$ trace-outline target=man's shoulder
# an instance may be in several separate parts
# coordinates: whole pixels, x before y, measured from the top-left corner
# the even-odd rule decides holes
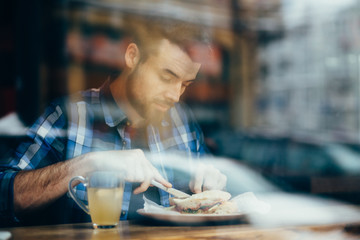
[[[84,102],[88,104],[99,104],[100,102],[100,89],[92,88],[93,89],[89,89],[82,91],[77,92],[72,94],[68,96],[68,99],[69,103],[77,103]]]
[[[49,104],[45,110],[45,116],[47,116],[56,112],[60,115],[68,116],[71,114],[77,114],[78,111],[73,111],[70,109],[76,109],[82,106],[86,106],[87,112],[89,111],[93,112],[97,109],[99,109],[100,98],[98,89],[91,89],[87,90],[81,91],[61,97],[55,99]]]
[[[96,104],[100,103],[100,93],[99,89],[98,89],[92,88],[94,89],[83,90],[85,91],[80,91],[61,97],[55,99],[49,104],[52,106],[58,106],[58,105],[62,106],[66,106],[70,104],[85,103],[92,104]]]

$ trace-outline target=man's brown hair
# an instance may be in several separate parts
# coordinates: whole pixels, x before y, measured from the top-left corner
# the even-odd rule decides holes
[[[164,38],[177,45],[183,50],[188,53],[188,49],[191,43],[195,41],[200,38],[199,31],[196,27],[192,26],[192,24],[180,21],[155,17],[138,17],[131,16],[126,17],[124,22],[126,35],[137,45],[140,51],[140,62],[145,62],[151,54],[156,54],[158,49],[159,42]]]

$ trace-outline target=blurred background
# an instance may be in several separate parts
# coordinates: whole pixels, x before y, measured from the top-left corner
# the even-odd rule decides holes
[[[246,165],[285,191],[331,197],[360,205],[360,0],[192,0],[36,0],[32,1],[20,0],[9,1],[1,0],[0,8],[0,159],[6,159],[9,149],[16,146],[23,137],[26,129],[42,112],[46,106],[55,98],[89,88],[99,87],[111,73],[120,71],[124,65],[125,40],[123,33],[125,16],[160,16],[165,19],[188,22],[196,29],[206,29],[212,55],[208,54],[209,45],[195,41],[192,47],[193,56],[203,63],[197,82],[189,87],[182,100],[189,104],[203,130],[209,148],[214,155],[233,159]]]

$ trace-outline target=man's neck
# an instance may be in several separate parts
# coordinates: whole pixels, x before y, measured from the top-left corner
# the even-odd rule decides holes
[[[132,106],[127,98],[126,92],[126,79],[127,78],[122,75],[121,74],[118,78],[113,81],[110,85],[110,90],[113,97],[115,101],[119,108],[123,109],[122,110],[128,118],[131,123],[132,127],[137,128],[142,127],[144,126],[146,121],[142,118]]]

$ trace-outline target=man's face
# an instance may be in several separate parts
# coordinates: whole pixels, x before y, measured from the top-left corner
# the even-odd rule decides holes
[[[127,84],[126,93],[132,107],[136,110],[138,114],[151,123],[157,123],[161,121],[164,115],[175,103],[179,101],[180,97],[188,86],[192,83],[196,76],[200,67],[200,63],[194,63],[187,54],[176,45],[171,43],[167,40],[161,40],[158,53],[148,57],[146,61],[138,64],[130,75]]]

